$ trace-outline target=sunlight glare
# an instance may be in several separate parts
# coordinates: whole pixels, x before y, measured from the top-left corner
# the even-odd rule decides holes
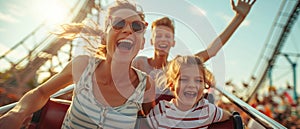
[[[41,17],[46,20],[47,24],[55,24],[62,23],[65,19],[67,15],[68,11],[69,8],[67,7],[66,6],[62,1],[58,0],[47,0],[42,2],[41,1],[39,8],[39,12]]]

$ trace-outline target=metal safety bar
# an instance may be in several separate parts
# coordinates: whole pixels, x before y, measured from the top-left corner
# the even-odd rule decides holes
[[[266,128],[269,129],[287,129],[287,128],[267,116],[254,108],[247,103],[240,99],[234,95],[225,90],[224,88],[216,87],[216,89],[230,101],[233,103],[242,110],[246,113],[252,118],[258,122]]]

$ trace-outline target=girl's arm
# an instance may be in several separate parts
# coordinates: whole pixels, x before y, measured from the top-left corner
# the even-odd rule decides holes
[[[232,115],[231,114],[231,113],[226,110],[222,109],[223,113],[223,115],[220,121],[220,122],[228,120]]]
[[[147,76],[146,91],[145,89],[144,100],[143,107],[144,115],[147,115],[150,111],[155,105],[155,85],[151,85],[150,80],[149,82],[150,77],[148,76]]]
[[[238,0],[237,6],[236,4],[235,6],[234,0],[231,0],[232,9],[236,12],[236,14],[230,23],[225,29],[218,37],[214,39],[212,43],[211,42],[207,49],[196,54],[195,55],[203,59],[204,63],[206,61],[217,54],[217,53],[225,44],[232,35],[240,25],[248,14],[251,8],[256,1],[257,0]]]

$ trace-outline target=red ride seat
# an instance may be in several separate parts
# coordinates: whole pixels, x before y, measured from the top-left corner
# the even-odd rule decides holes
[[[169,101],[174,98],[174,96],[165,94],[162,94],[158,96],[155,101],[157,104],[160,100],[164,100]]]
[[[221,122],[219,122],[211,124],[208,129],[244,129],[243,123],[240,115],[238,112],[233,112],[232,115],[233,116],[229,118],[231,119]]]
[[[29,123],[28,129],[60,129],[65,116],[66,112],[70,105],[70,101],[58,99],[50,99],[42,109],[34,113],[30,125]]]

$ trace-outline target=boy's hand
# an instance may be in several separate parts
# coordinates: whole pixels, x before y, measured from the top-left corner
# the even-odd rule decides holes
[[[231,5],[233,10],[238,14],[243,15],[241,16],[246,17],[248,14],[252,6],[256,1],[257,0],[238,0],[237,5],[235,5],[234,0],[231,0]]]

